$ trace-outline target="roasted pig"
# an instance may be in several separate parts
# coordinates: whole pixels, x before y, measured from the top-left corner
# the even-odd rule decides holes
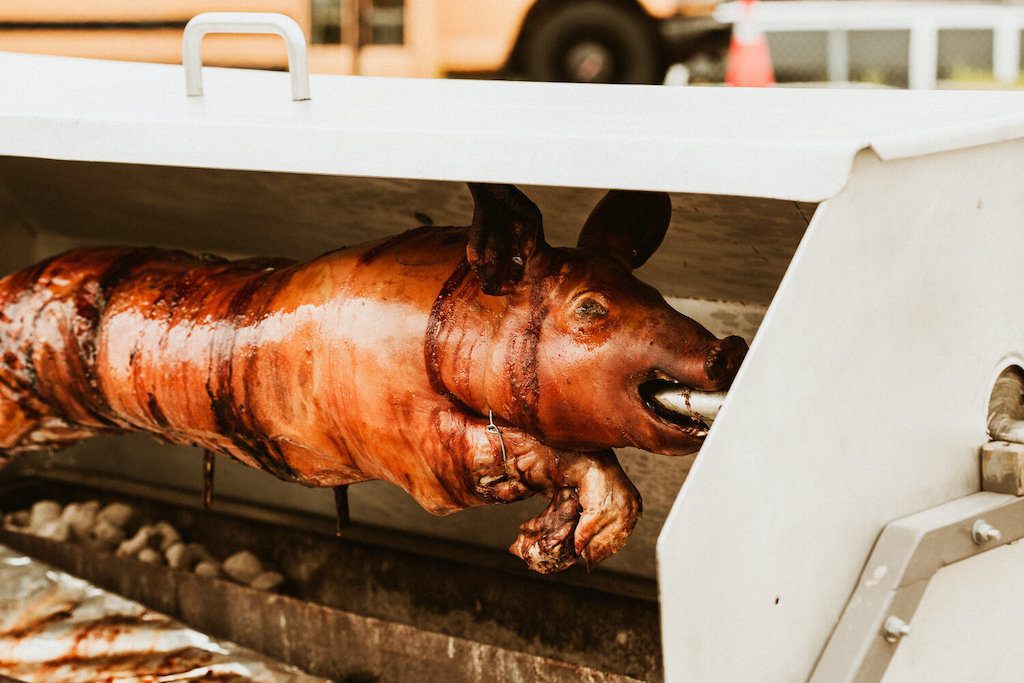
[[[399,485],[434,515],[546,493],[552,504],[523,527],[511,550],[537,572],[559,571],[581,559],[590,567],[622,547],[638,518],[642,500],[610,449],[629,445],[668,455],[691,453],[701,445],[721,392],[730,385],[747,348],[739,337],[718,338],[674,308],[631,273],[648,259],[665,236],[672,208],[667,194],[612,191],[598,204],[582,229],[576,248],[554,248],[544,242],[541,212],[513,186],[470,185],[476,203],[471,227],[422,227],[373,243],[338,250],[302,264],[280,259],[224,260],[153,248],[82,248],[65,253],[0,279],[0,459],[28,451],[58,448],[95,435],[135,431],[225,454],[278,477],[310,486],[336,487],[374,478]]]

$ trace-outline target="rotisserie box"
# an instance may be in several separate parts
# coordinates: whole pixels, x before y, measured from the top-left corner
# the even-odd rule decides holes
[[[947,645],[936,600],[966,591],[963,581],[935,566],[929,593],[901,594],[901,573],[876,612],[861,615],[851,600],[893,523],[978,494],[978,449],[985,443],[988,400],[996,377],[1024,360],[1024,274],[1020,273],[1024,119],[1018,94],[714,89],[312,77],[309,100],[288,100],[289,74],[206,69],[203,96],[186,98],[181,68],[0,54],[0,226],[0,420],[4,519],[2,542],[202,629],[324,676],[425,677],[587,680],[777,680],[869,672],[914,675],[935,658],[951,671],[969,671],[973,661]],[[114,503],[133,510],[115,545],[65,522]],[[1006,524],[985,561],[1017,566]],[[979,637],[1009,642],[988,609],[972,616]],[[992,547],[951,541],[958,563]],[[880,626],[892,615],[915,627],[913,638]]]

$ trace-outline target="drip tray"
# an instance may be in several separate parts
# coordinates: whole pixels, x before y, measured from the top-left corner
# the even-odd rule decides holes
[[[0,482],[0,513],[28,508],[37,500],[125,502],[139,508],[146,516],[171,522],[187,540],[201,543],[222,558],[241,549],[271,561],[287,579],[276,594],[122,557],[83,545],[58,542],[0,529],[0,542],[180,620],[197,630],[244,645],[316,675],[350,681],[481,680],[613,681],[662,679],[657,596],[654,582],[600,572],[589,575],[577,570],[553,577],[532,576],[515,559],[478,548],[438,542],[371,527],[353,526],[335,539],[331,520],[218,499],[211,511],[201,509],[198,496],[80,472],[40,471]]]

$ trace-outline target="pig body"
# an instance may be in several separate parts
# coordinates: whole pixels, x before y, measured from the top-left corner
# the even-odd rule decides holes
[[[476,186],[477,210],[470,228],[424,227],[370,244],[339,250],[305,263],[260,259],[230,262],[159,249],[99,248],[74,250],[0,280],[0,456],[70,444],[97,434],[143,430],[168,441],[217,451],[291,482],[333,487],[376,478],[399,485],[434,515],[546,492],[553,500],[545,512],[524,524],[512,550],[538,572],[559,571],[581,558],[592,565],[622,547],[640,512],[640,498],[609,448],[633,444],[670,455],[696,449],[707,428],[657,415],[641,390],[644,382],[676,381],[699,390],[719,390],[729,383],[742,355],[741,341],[716,339],[696,323],[672,311],[656,292],[632,278],[631,266],[607,248],[637,252],[601,223],[650,212],[653,197],[630,192],[608,198],[587,224],[578,249],[555,249],[544,245],[538,210],[513,187]]]

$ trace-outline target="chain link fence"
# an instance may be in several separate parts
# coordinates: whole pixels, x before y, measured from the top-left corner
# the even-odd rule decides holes
[[[907,87],[908,76],[909,31],[854,31],[849,33],[850,63],[850,80],[892,87]],[[941,87],[971,87],[997,84],[992,72],[993,35],[989,30],[944,30],[939,32],[938,74]],[[769,43],[778,81],[783,82],[813,82],[826,80],[826,36],[823,32],[769,33]],[[989,4],[1024,4],[1024,0],[1010,2]],[[911,3],[919,0],[906,0]]]
[[[849,34],[850,58],[850,80],[896,87],[907,87],[907,57],[909,46],[909,31],[856,31]],[[967,30],[948,30],[939,33],[939,79],[950,84],[996,82],[992,76],[992,35],[990,31]],[[822,32],[769,34],[769,43],[777,77],[781,81],[826,81],[825,55],[826,51],[826,35]]]

